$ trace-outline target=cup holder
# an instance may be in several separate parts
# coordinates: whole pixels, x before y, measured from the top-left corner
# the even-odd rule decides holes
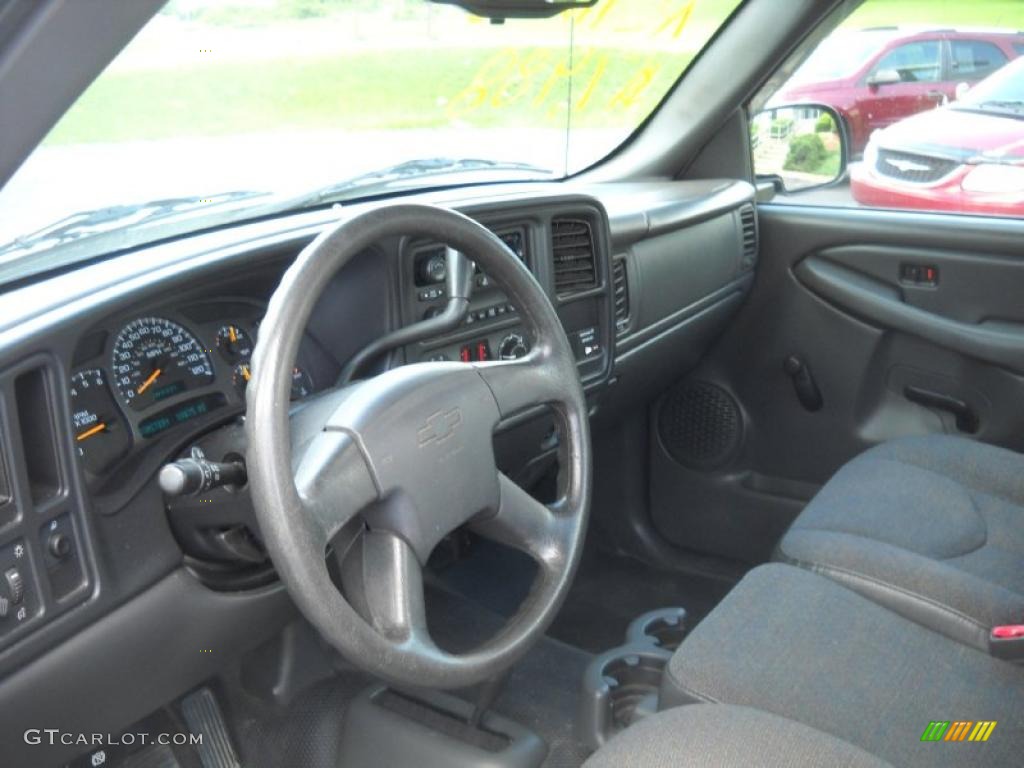
[[[593,660],[584,674],[580,711],[576,725],[579,740],[593,749],[597,749],[616,733],[657,708],[657,697],[663,671],[671,656],[669,651],[644,643],[623,646],[609,651]]]
[[[681,643],[687,632],[685,608],[672,608],[660,609],[643,614],[632,622],[627,629],[627,643],[649,642],[657,647],[673,652]]]
[[[656,610],[641,615],[628,626],[625,645],[606,652],[595,658],[584,673],[579,713],[576,722],[577,739],[592,749],[598,749],[612,736],[646,715],[657,711],[659,691],[663,672],[674,651],[683,641],[687,630],[685,609],[676,607]]]
[[[666,660],[660,656],[654,657],[649,655],[630,654],[616,658],[604,667],[604,677],[609,686],[612,721],[613,726],[620,729],[630,725],[636,718],[638,705],[658,690]]]

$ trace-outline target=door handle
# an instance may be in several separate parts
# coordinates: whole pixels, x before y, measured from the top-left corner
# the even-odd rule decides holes
[[[922,388],[908,385],[904,389],[904,395],[908,400],[929,408],[946,411],[954,415],[957,429],[962,432],[973,434],[977,432],[979,427],[979,416],[968,403],[958,398]]]
[[[909,334],[950,350],[1019,372],[1024,372],[1024,324],[1008,322],[972,324],[955,320],[905,303],[899,289],[881,280],[817,256],[810,256],[795,266],[793,271],[802,284],[825,301],[878,327]]]

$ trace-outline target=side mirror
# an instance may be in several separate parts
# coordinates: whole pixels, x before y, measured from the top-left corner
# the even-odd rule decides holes
[[[966,82],[959,82],[955,88],[955,94],[954,98],[958,101],[970,90],[970,84]]]
[[[877,88],[881,86],[896,84],[901,82],[902,78],[899,72],[894,69],[880,69],[873,73],[867,80],[867,85],[872,88]]]
[[[755,174],[760,181],[773,181],[778,191],[792,192],[831,184],[845,177],[848,142],[844,121],[832,108],[818,104],[795,104],[772,107],[756,114],[750,121],[750,132]]]

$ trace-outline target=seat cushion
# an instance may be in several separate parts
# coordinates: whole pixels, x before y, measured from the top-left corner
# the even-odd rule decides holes
[[[1024,455],[956,437],[933,436],[898,440],[877,446],[848,463],[827,483],[794,522],[777,547],[777,558],[825,574],[922,624],[980,649],[986,649],[991,626],[1024,622]]]
[[[752,708],[720,705],[696,705],[680,707],[647,717],[612,739],[585,763],[585,768],[746,768],[753,766],[796,768],[885,768],[888,764],[852,745],[808,726]]]
[[[897,766],[1019,765],[1024,743],[1020,714],[1024,709],[1024,668],[1002,661],[919,625],[832,580],[792,566],[771,563],[752,570],[691,633],[669,661],[662,683],[662,707],[697,702],[723,703],[754,707],[797,721],[855,745]],[[937,744],[919,740],[931,721],[995,721],[999,723],[987,743]]]

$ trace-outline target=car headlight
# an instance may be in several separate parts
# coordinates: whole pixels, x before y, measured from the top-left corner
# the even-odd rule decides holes
[[[878,144],[873,140],[869,140],[863,152],[863,163],[865,168],[869,169],[873,169],[876,167],[878,155]]]
[[[966,175],[961,184],[963,190],[969,192],[996,194],[1019,193],[1024,194],[1024,166],[993,164],[983,164],[977,166]]]

